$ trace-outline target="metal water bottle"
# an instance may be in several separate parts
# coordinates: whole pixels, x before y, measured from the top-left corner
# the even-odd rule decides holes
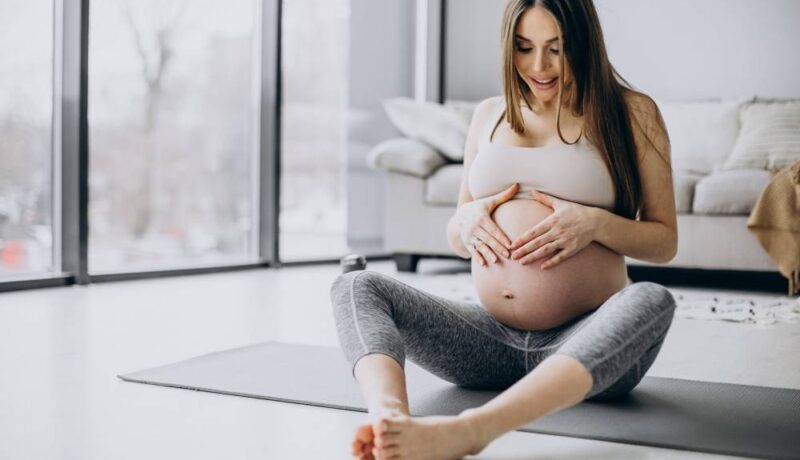
[[[342,273],[346,273],[351,271],[360,270],[366,270],[366,259],[363,255],[357,254],[350,254],[343,257],[340,262]]]

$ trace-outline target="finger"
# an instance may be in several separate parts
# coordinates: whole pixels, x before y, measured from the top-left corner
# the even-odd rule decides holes
[[[468,249],[468,250],[472,256],[472,258],[476,259],[482,266],[486,266],[487,265],[485,260],[480,251],[475,248],[472,244],[468,244],[466,245]]]
[[[549,217],[540,222],[532,228],[526,231],[513,242],[509,248],[512,252],[516,250],[537,238],[547,233],[551,228],[551,221]]]
[[[503,247],[507,249],[511,244],[511,240],[505,233],[496,223],[491,217],[488,217],[480,222],[480,227],[481,227],[492,235],[492,237],[500,243]]]
[[[516,182],[510,186],[502,192],[494,196],[490,202],[492,206],[492,209],[516,195],[516,194],[520,185]]]
[[[560,249],[560,245],[558,241],[552,241],[533,252],[520,259],[520,263],[524,265],[540,258],[556,252]]]
[[[366,446],[362,446],[357,454],[359,460],[369,459],[370,457],[369,450],[371,450],[371,448],[367,448]]]
[[[539,190],[532,189],[531,194],[534,199],[549,207],[553,208],[555,205],[556,199],[547,194],[537,191]]]
[[[546,269],[551,268],[569,257],[574,253],[571,251],[562,250],[557,254],[553,257],[543,263],[540,267],[542,270]]]
[[[483,257],[483,259],[487,262],[491,261],[493,263],[497,263],[497,257],[495,253],[491,249],[488,245],[479,239],[475,242],[478,250]],[[483,265],[486,266],[486,264]]]
[[[484,227],[479,227],[476,231],[476,235],[479,239],[483,241],[492,249],[494,253],[502,256],[508,258],[510,253],[507,249],[507,247],[496,238],[488,231]]]
[[[557,234],[551,230],[541,235],[536,236],[528,241],[525,242],[512,252],[512,258],[518,259],[529,253],[533,252],[548,243],[557,239]]]
[[[511,250],[511,259],[518,259],[528,253],[536,250],[548,243],[556,239],[557,237],[556,233],[549,228],[548,228],[540,235],[538,231],[531,233],[530,239],[524,241],[515,249]]]
[[[534,238],[524,246],[523,254],[527,253],[531,253],[539,249],[549,243],[554,241],[558,239],[557,233],[550,231],[549,232]]]

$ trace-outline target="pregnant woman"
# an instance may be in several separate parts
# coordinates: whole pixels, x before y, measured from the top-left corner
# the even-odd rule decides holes
[[[330,289],[339,340],[368,406],[369,420],[357,429],[352,442],[353,455],[362,458],[456,458],[479,452],[500,435],[584,400],[616,397],[632,390],[653,363],[670,326],[676,303],[666,288],[651,282],[628,283],[624,256],[659,263],[670,261],[677,251],[677,231],[668,137],[658,108],[649,97],[632,89],[609,63],[596,11],[590,0],[508,0],[502,22],[502,96],[483,100],[475,109],[465,146],[464,169],[457,209],[446,229],[453,252],[471,260],[472,276],[481,302],[456,301],[427,293],[378,272],[357,271],[339,275]],[[489,402],[451,417],[410,417],[404,370],[406,357],[440,378],[464,387],[505,390]]]

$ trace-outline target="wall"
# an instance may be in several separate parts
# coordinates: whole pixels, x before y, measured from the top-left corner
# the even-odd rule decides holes
[[[595,0],[611,61],[621,75],[639,89],[656,98],[675,99],[718,98],[755,95],[771,97],[800,97],[800,63],[796,48],[800,40],[800,2],[795,0],[678,0],[666,1],[644,0]],[[503,0],[447,0],[446,63],[446,98],[476,100],[499,94],[499,39]]]

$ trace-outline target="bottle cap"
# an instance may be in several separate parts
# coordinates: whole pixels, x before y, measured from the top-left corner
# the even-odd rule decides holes
[[[362,270],[366,269],[366,259],[363,255],[357,254],[350,254],[343,257],[340,262],[342,273],[346,273],[352,271],[358,270]]]

